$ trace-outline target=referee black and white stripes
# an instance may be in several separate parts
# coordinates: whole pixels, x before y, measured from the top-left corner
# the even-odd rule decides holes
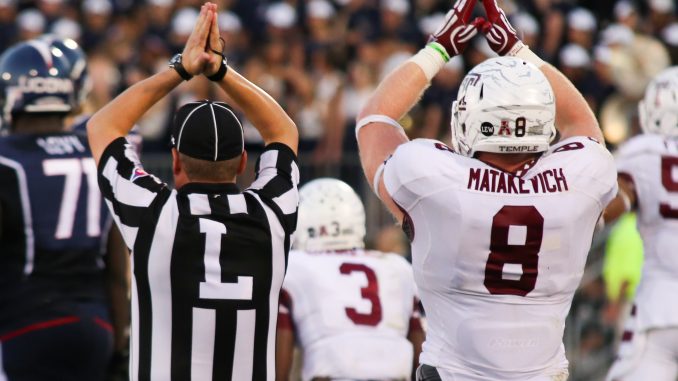
[[[105,150],[99,165],[99,185],[128,246],[132,249],[133,282],[132,286],[131,375],[133,380],[275,380],[275,342],[278,296],[284,276],[291,235],[296,228],[299,172],[293,151],[282,143],[272,143],[267,146],[256,166],[257,178],[250,188],[242,192],[232,183],[190,183],[174,191],[143,170],[133,149],[121,138],[112,142]]]

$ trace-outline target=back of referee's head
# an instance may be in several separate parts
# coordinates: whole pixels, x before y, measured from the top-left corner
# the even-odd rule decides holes
[[[246,153],[244,149],[244,139],[242,125],[230,106],[223,102],[213,102],[208,100],[186,103],[176,111],[171,132],[171,144],[173,151],[175,183],[179,187],[187,182],[234,182],[236,176],[244,170],[246,162]]]

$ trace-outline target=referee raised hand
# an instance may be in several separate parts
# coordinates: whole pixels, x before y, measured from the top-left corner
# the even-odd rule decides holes
[[[182,54],[173,58],[168,69],[132,86],[95,114],[88,123],[88,137],[98,168],[99,186],[127,245],[131,249],[133,269],[132,300],[131,360],[130,375],[132,380],[273,380],[275,376],[274,359],[278,297],[284,275],[291,234],[295,231],[298,202],[297,184],[299,179],[296,157],[298,134],[294,124],[274,99],[226,65],[226,59],[219,54],[216,5],[206,2]],[[201,74],[216,82],[240,108],[262,135],[267,146],[256,164],[257,178],[249,188],[241,192],[235,184],[236,176],[244,172],[247,156],[244,150],[242,126],[229,106],[223,102],[202,101],[185,104],[176,111],[172,132],[172,150],[175,190],[144,170],[134,150],[123,137],[149,108],[185,80]]]

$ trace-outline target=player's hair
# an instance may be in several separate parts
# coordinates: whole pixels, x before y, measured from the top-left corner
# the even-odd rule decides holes
[[[238,169],[242,155],[239,155],[231,159],[220,161],[210,161],[198,159],[179,153],[179,156],[185,172],[190,181],[206,181],[215,182],[232,181],[237,174]]]

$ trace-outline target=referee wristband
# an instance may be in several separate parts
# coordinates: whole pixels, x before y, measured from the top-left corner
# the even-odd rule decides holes
[[[221,81],[225,76],[228,68],[227,61],[226,57],[222,55],[222,58],[220,66],[217,72],[207,77],[209,80],[217,82]]]

